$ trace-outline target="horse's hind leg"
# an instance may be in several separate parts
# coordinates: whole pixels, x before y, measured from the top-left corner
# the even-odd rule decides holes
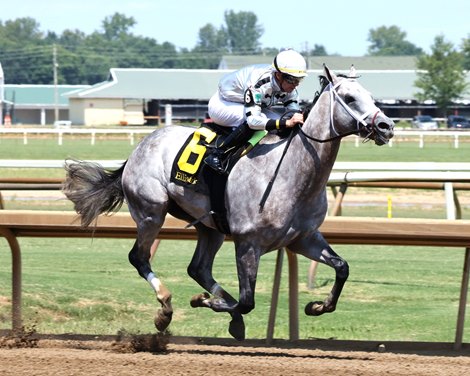
[[[209,228],[201,224],[197,224],[196,227],[198,231],[198,241],[196,249],[188,269],[188,273],[196,282],[213,296],[212,298],[208,293],[204,293],[196,295],[191,299],[191,307],[207,307],[212,309],[217,312],[225,311],[230,313],[232,319],[229,326],[229,332],[235,339],[242,340],[245,338],[245,327],[242,315],[235,309],[237,302],[234,298],[217,283],[212,274],[212,270],[214,259],[224,240],[225,236],[219,232]]]
[[[329,312],[333,312],[335,309],[345,283],[349,275],[349,267],[347,262],[334,252],[334,251],[319,232],[317,232],[311,235],[293,243],[288,248],[292,251],[303,255],[310,259],[320,262],[334,268],[336,274],[335,278],[335,282],[327,298],[323,301],[314,301],[307,304],[305,308],[306,315],[317,316]]]
[[[171,293],[161,282],[159,278],[155,275],[151,268],[150,261],[150,250],[155,239],[162,224],[148,223],[138,224],[138,237],[133,247],[129,253],[129,261],[137,270],[140,276],[147,280],[148,282],[154,290],[158,301],[161,305],[161,309],[158,310],[154,320],[156,328],[161,332],[165,330],[171,322],[173,311],[171,303]]]

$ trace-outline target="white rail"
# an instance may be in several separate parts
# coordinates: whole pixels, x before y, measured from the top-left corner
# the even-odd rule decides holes
[[[358,182],[441,182],[445,183],[445,191],[447,214],[447,219],[454,219],[457,217],[456,210],[458,203],[453,187],[453,183],[470,183],[470,163],[409,162],[396,163],[378,162],[336,162],[329,178],[329,184],[336,184]],[[65,161],[61,160],[0,160],[0,168],[63,168]],[[98,163],[104,167],[113,169],[118,168],[124,163],[124,160],[92,160],[91,162]]]
[[[470,162],[335,162],[333,169],[333,171],[432,171],[436,172],[441,171],[470,171]]]
[[[59,128],[55,129],[49,128],[4,128],[0,127],[0,135],[9,134],[23,135],[23,144],[28,145],[28,136],[40,134],[47,134],[56,136],[58,141],[58,145],[63,145],[63,137],[65,134],[76,135],[89,135],[90,139],[91,145],[95,145],[97,135],[110,135],[114,134],[127,135],[131,145],[134,145],[135,141],[135,135],[141,134],[145,135],[151,133],[155,130],[154,128],[146,129],[107,129],[73,128]]]
[[[401,141],[400,138],[406,138],[411,137],[418,138],[418,148],[424,148],[425,144],[425,138],[438,138],[441,143],[447,139],[452,141],[454,148],[458,149],[460,146],[460,138],[470,137],[470,131],[462,130],[395,130],[393,138],[389,140],[388,146],[393,147],[395,143]],[[349,136],[355,138],[355,146],[358,147],[361,142],[362,138],[355,136]]]
[[[22,135],[23,139],[23,144],[28,144],[28,137],[36,134],[47,134],[56,136],[59,145],[62,145],[64,135],[89,135],[91,144],[95,144],[97,135],[109,135],[116,134],[127,135],[131,145],[134,145],[136,135],[141,134],[148,134],[154,131],[155,128],[107,128],[100,129],[98,128],[10,128],[0,127],[0,136],[9,134],[12,135]],[[395,130],[395,136],[390,140],[389,145],[391,147],[402,138],[412,137],[418,139],[418,144],[421,149],[425,146],[425,139],[434,138],[439,138],[441,141],[447,139],[451,140],[455,148],[459,148],[461,139],[470,137],[470,131],[462,130],[437,130],[433,131],[415,130]],[[358,148],[362,139],[356,136],[349,136],[349,140],[353,139]]]

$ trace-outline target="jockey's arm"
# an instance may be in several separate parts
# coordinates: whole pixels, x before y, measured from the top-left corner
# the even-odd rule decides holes
[[[244,103],[246,120],[249,127],[256,130],[265,130],[269,131],[274,130],[282,130],[286,128],[290,128],[298,124],[303,124],[303,115],[296,112],[290,119],[269,118],[262,112],[261,99],[257,97],[257,93],[248,89],[245,93]],[[298,104],[296,108],[294,103],[290,106],[286,106],[287,109],[295,111],[299,111]]]

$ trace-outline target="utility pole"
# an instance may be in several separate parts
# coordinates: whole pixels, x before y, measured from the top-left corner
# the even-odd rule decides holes
[[[304,46],[305,50],[304,50],[305,55],[305,59],[307,63],[307,69],[311,68],[309,66],[309,42],[307,41],[305,41],[305,48]]]
[[[54,90],[54,101],[55,105],[54,110],[54,122],[57,122],[59,119],[58,98],[58,83],[57,70],[58,66],[57,61],[57,49],[55,43],[53,46],[53,70]]]
[[[4,125],[3,124],[3,111],[4,93],[4,76],[2,66],[0,62],[0,126]]]

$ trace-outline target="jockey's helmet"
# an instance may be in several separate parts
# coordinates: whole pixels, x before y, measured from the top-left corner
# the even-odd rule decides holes
[[[301,54],[297,52],[292,49],[287,49],[278,53],[274,59],[273,64],[274,68],[279,72],[287,75],[301,78],[307,76],[306,67],[306,62],[304,58]]]

